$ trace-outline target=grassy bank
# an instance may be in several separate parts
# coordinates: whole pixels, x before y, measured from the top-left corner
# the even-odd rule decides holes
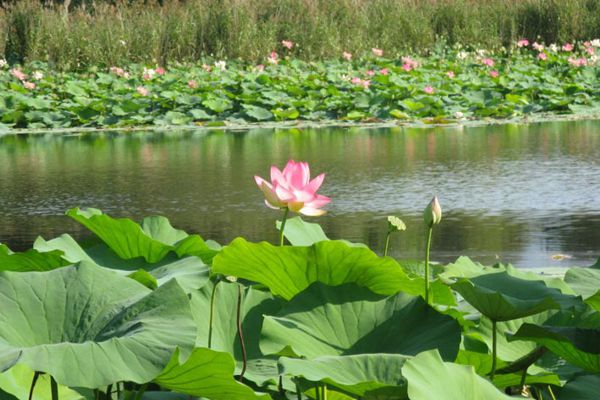
[[[273,50],[282,51],[280,40],[289,39],[299,44],[294,49],[294,56],[306,60],[339,57],[344,50],[360,55],[374,47],[382,48],[390,56],[410,50],[423,52],[441,38],[450,44],[457,42],[490,48],[506,45],[520,38],[553,43],[600,37],[600,0],[303,0],[191,0],[183,2],[165,0],[162,6],[152,2],[120,2],[88,1],[86,6],[71,7],[67,13],[63,4],[43,5],[37,0],[20,0],[15,2],[5,2],[0,11],[0,57],[17,64],[43,60],[59,70],[80,69],[91,65],[104,66],[145,63],[166,65],[173,62],[192,62],[211,54],[219,58],[241,58],[248,61],[257,61]]]

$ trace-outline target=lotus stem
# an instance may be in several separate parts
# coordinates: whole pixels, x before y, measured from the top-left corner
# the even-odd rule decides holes
[[[496,370],[497,346],[497,322],[494,320],[492,320],[492,368],[490,376],[491,381],[493,382]]]
[[[280,228],[280,246],[283,246],[284,244],[284,230],[287,219],[289,212],[289,208],[286,207],[284,210],[284,214],[282,220]]]
[[[50,376],[51,380],[51,399],[54,400],[59,400],[58,387],[57,383],[53,376]]]
[[[112,384],[110,384],[107,386],[106,393],[107,399],[112,399]]]
[[[548,385],[547,388],[550,395],[552,399],[552,400],[556,400],[556,398],[554,394],[550,385]]]
[[[384,257],[387,256],[388,252],[390,239],[391,233],[392,232],[388,231],[386,237],[385,245],[384,250]]]
[[[247,357],[245,344],[243,334],[241,316],[241,306],[243,293],[242,290],[242,286],[238,284],[238,293],[237,312],[237,316],[236,318],[238,335],[241,347],[243,364],[242,369],[239,380],[243,383],[243,377],[245,373],[247,366]]]
[[[284,398],[285,398],[285,391],[283,387],[283,376],[281,375],[279,375],[278,380],[278,390],[280,395]]]
[[[426,244],[425,267],[425,300],[427,304],[429,304],[430,288],[430,250],[432,237],[433,225],[430,225],[428,229],[427,244]]]
[[[520,389],[521,393],[523,392],[525,388],[527,375],[527,371],[529,367],[527,367],[524,369],[523,370],[520,383]]]
[[[146,383],[142,385],[137,392],[134,400],[142,400],[144,394],[149,384],[147,383]]]
[[[35,371],[33,377],[30,388],[28,400],[32,400],[33,396],[34,389],[38,379],[41,374],[41,372],[37,371]]]
[[[297,379],[293,382],[295,383],[295,388],[296,392],[297,400],[302,400],[302,396],[300,386]]]
[[[216,290],[218,285],[220,281],[220,279],[218,279],[215,283],[212,290],[210,304],[209,322],[208,341],[207,345],[208,349],[211,349],[212,341],[213,322],[215,305],[216,294]]]
[[[327,386],[324,382],[322,385],[322,398],[323,400],[327,400],[328,394],[327,390]]]
[[[119,399],[120,400],[121,396],[120,382],[117,382],[116,385],[116,389],[117,399]]]

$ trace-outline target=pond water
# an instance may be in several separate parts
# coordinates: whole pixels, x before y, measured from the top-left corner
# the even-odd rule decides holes
[[[328,215],[317,219],[331,238],[343,238],[366,243],[378,252],[383,248],[387,215],[397,215],[406,222],[407,231],[392,238],[391,255],[401,258],[422,258],[424,253],[422,211],[434,194],[439,196],[445,215],[441,225],[434,231],[432,258],[446,263],[463,254],[486,263],[510,262],[523,268],[592,264],[600,254],[600,121],[576,121],[512,125],[500,125],[479,127],[393,128],[382,129],[350,128],[290,129],[273,130],[257,129],[236,132],[204,131],[25,135],[0,137],[0,241],[18,250],[30,247],[37,234],[49,239],[67,231],[80,239],[88,234],[63,214],[74,206],[99,208],[111,215],[137,218],[157,214],[166,215],[175,226],[225,244],[240,234],[252,240],[277,241],[273,222],[281,214],[266,208],[252,178],[255,174],[267,177],[270,164],[282,167],[289,158],[309,161],[313,173],[327,172],[321,193],[332,197]]]

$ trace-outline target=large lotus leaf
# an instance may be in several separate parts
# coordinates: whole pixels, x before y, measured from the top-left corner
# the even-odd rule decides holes
[[[152,291],[133,280],[92,265],[82,264],[75,267],[66,267],[47,272],[31,272],[23,273],[5,272],[0,275],[0,295],[3,305],[0,309],[0,360],[7,362],[0,366],[3,370],[11,366],[10,358],[17,354],[19,364],[24,364],[33,370],[51,374],[61,384],[73,387],[97,388],[119,381],[147,382],[160,373],[178,346],[186,355],[193,346],[196,331],[187,296],[174,280]]]
[[[275,354],[310,357],[382,353],[412,355],[433,348],[438,348],[445,359],[455,360],[461,337],[459,324],[451,317],[441,314],[429,306],[419,297],[414,297],[404,293],[388,296],[378,295],[365,288],[352,284],[333,287],[319,283],[315,283],[284,306],[276,316],[266,316],[263,325],[263,338],[260,345],[265,354]]]
[[[546,286],[545,282],[516,278],[505,272],[477,276],[469,279],[461,279],[452,284],[452,288],[462,295],[465,300],[487,317],[496,321],[506,321],[536,314],[547,310],[574,307],[579,303],[578,298],[568,295],[562,294],[560,290]]]
[[[597,310],[600,310],[600,269],[592,268],[585,268],[575,267],[568,270],[565,276],[564,280],[575,292],[583,297],[585,301]]]
[[[184,363],[180,363],[176,353],[165,369],[154,381],[164,388],[177,392],[213,400],[241,400],[270,399],[268,395],[255,393],[252,389],[236,381],[233,377],[235,365],[234,361],[230,354],[203,348],[196,348]]]
[[[339,285],[347,283],[355,283],[381,294],[392,294],[402,291],[417,295],[423,292],[422,279],[413,279],[407,276],[398,263],[389,257],[379,257],[367,248],[351,247],[338,241],[328,241],[320,242],[308,247],[293,247],[289,246],[277,247],[265,242],[251,243],[241,238],[237,238],[213,259],[212,273],[230,275],[264,284],[275,294],[289,300],[305,289],[312,283],[318,281],[330,285]]]
[[[303,220],[299,217],[295,217],[287,220],[286,223],[284,233],[285,238],[294,246],[309,246],[321,241],[326,241],[330,240],[326,235],[320,225],[316,223],[310,223]],[[338,240],[352,247],[368,247],[364,244],[360,243],[355,243],[344,240]],[[277,221],[276,226],[277,230],[281,230],[281,221]]]
[[[114,219],[97,209],[90,208],[83,210],[75,208],[68,211],[67,215],[83,225],[95,234],[119,257],[126,260],[142,257],[149,263],[157,263],[165,257],[171,251],[176,252],[180,257],[184,255],[193,255],[201,257],[206,262],[210,262],[216,251],[212,249],[197,235],[188,235],[183,231],[175,229],[171,226],[167,219],[163,217],[149,217],[144,220],[141,225],[127,218]]]
[[[22,253],[13,253],[6,245],[0,245],[0,271],[19,271],[23,272],[30,271],[46,271],[65,266],[71,263],[62,258],[62,252],[58,251],[53,251],[45,253],[38,252],[37,250],[32,249]]]
[[[600,326],[593,328],[588,327],[562,326],[556,326],[524,324],[510,340],[528,340],[544,346],[557,355],[563,358],[568,362],[585,370],[596,373],[600,373]]]
[[[406,382],[401,373],[402,366],[409,357],[395,354],[362,354],[349,356],[332,356],[318,357],[311,360],[282,357],[279,362],[282,373],[297,377],[301,377],[312,382],[321,382],[334,386],[347,393],[358,396],[362,399],[381,398],[390,399],[407,399]]]
[[[43,253],[54,251],[60,251],[64,253],[63,258],[71,263],[84,262],[93,263],[101,267],[113,270],[123,275],[130,275],[132,271],[147,271],[160,285],[175,277],[179,284],[187,291],[201,287],[208,281],[208,267],[200,258],[193,256],[178,258],[174,253],[170,253],[157,263],[151,264],[141,257],[125,260],[118,257],[109,247],[102,243],[83,248],[69,234],[64,234],[59,237],[47,241],[38,236],[34,244],[34,248]]]
[[[248,367],[244,378],[261,385],[270,380],[276,381],[278,375],[277,366],[277,361],[275,357],[265,357],[259,349],[259,341],[264,315],[272,315],[278,312],[284,301],[275,298],[267,291],[258,290],[251,287],[244,287],[240,312],[245,345],[248,362]],[[222,282],[217,284],[214,299],[214,315],[212,327],[211,349],[226,352],[232,355],[236,361],[236,373],[240,373],[242,366],[242,354],[237,329],[237,314],[238,284]],[[201,347],[208,347],[208,341],[210,321],[211,296],[215,287],[214,283],[209,283],[197,291],[193,291],[191,300],[192,312],[197,324],[197,335],[196,346]]]
[[[420,354],[405,363],[402,372],[408,383],[408,395],[411,400],[430,400],[434,399],[455,400],[503,400],[511,398],[498,390],[492,383],[476,374],[473,367],[444,362],[436,350],[432,350]]]
[[[580,375],[569,381],[560,391],[557,397],[557,400],[596,400],[600,399],[600,375]]]
[[[28,399],[30,388],[34,374],[34,372],[25,365],[17,365],[0,374],[0,390],[15,396],[18,399]],[[49,375],[42,374],[38,377],[33,394],[33,400],[51,400],[51,380]],[[84,400],[84,396],[79,393],[64,386],[58,384],[58,392],[60,400]]]

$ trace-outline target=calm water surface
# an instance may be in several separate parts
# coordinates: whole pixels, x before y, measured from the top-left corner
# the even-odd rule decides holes
[[[434,194],[439,195],[444,211],[444,221],[434,233],[433,258],[448,262],[463,254],[484,262],[504,261],[525,267],[590,265],[600,254],[600,120],[478,127],[362,129],[253,130],[240,132],[199,132],[57,135],[0,137],[0,241],[15,249],[26,249],[39,234],[47,239],[68,232],[79,238],[89,234],[62,214],[73,206],[96,207],[114,216],[126,216],[138,219],[155,213],[167,216],[175,226],[225,244],[239,234],[253,240],[277,240],[273,224],[279,213],[265,208],[252,178],[254,174],[267,177],[270,164],[284,165],[289,158],[309,161],[314,173],[328,173],[321,192],[332,197],[328,215],[318,219],[330,237],[365,242],[378,251],[383,247],[387,215],[396,214],[407,222],[408,231],[394,237],[391,250],[393,256],[407,258],[423,257],[422,210]],[[570,256],[562,261],[552,259],[557,253]]]

